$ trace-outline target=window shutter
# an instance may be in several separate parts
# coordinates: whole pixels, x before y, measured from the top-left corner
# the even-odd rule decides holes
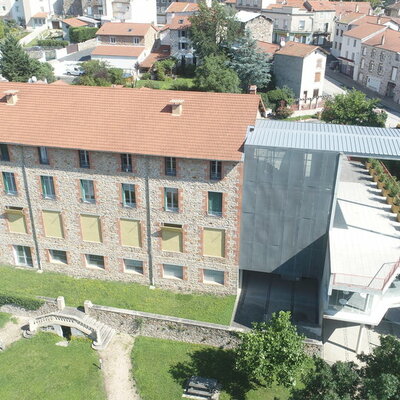
[[[162,227],[162,250],[166,251],[181,252],[183,251],[182,234],[182,229],[180,228],[168,227],[163,226],[165,227]]]
[[[45,236],[47,237],[64,238],[61,213],[60,212],[52,211],[42,211],[43,223],[44,224]]]
[[[120,219],[121,242],[123,246],[137,247],[141,247],[140,221],[125,219]]]
[[[101,229],[100,219],[98,216],[86,215],[80,215],[81,222],[82,236],[84,241],[93,242],[102,242],[102,238]]]
[[[225,231],[223,230],[204,228],[203,238],[204,240],[204,255],[212,256],[217,257],[225,257]]]
[[[27,232],[27,227],[26,225],[25,216],[22,210],[7,210],[6,212],[6,216],[8,221],[9,227],[10,232],[15,233],[21,233],[26,234]]]

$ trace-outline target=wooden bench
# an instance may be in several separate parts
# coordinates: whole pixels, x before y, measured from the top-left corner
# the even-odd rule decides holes
[[[184,392],[182,397],[197,400],[218,400],[220,392],[218,383],[215,379],[205,378],[200,377],[196,376],[192,376],[188,381]]]

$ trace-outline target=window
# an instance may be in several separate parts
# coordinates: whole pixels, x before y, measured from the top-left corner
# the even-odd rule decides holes
[[[183,42],[179,43],[179,49],[182,50],[186,50],[187,48],[187,44],[186,42]]]
[[[225,232],[224,230],[208,228],[204,228],[203,236],[204,250],[204,255],[216,257],[225,257]]]
[[[26,234],[27,232],[27,228],[25,219],[25,215],[23,211],[23,208],[19,207],[7,207],[5,212],[8,223],[9,231],[12,233],[17,233]]]
[[[312,154],[311,153],[307,153],[305,154],[304,155],[304,176],[306,177],[310,177],[311,175],[312,158]]]
[[[319,95],[319,89],[314,89],[313,92],[313,98],[317,98]]]
[[[53,177],[51,176],[41,176],[42,195],[44,199],[55,199],[56,197],[54,183]]]
[[[42,217],[45,235],[47,237],[60,238],[64,238],[63,226],[62,221],[62,217],[60,212],[56,211],[42,210]]]
[[[211,161],[210,164],[210,179],[213,180],[220,180],[222,176],[222,165],[221,161]]]
[[[337,42],[334,42],[334,48],[337,49]]]
[[[162,243],[162,250],[164,251],[179,252],[183,252],[182,226],[173,224],[164,224],[161,229]]]
[[[321,74],[322,73],[318,72],[316,73],[315,74],[315,82],[320,82],[321,78]]]
[[[141,247],[141,228],[140,221],[122,218],[120,221],[120,227],[121,243],[123,246],[136,247],[138,248]]]
[[[322,59],[320,58],[318,59],[317,60],[316,67],[318,68],[322,68]]]
[[[350,38],[347,38],[347,45],[350,45]]]
[[[373,71],[374,67],[374,62],[372,61],[370,61],[368,71],[371,72]]]
[[[135,185],[133,184],[122,184],[122,196],[123,206],[126,207],[136,207],[135,192]]]
[[[357,40],[356,42],[355,38],[353,42],[353,47],[356,47]]]
[[[222,198],[223,194],[219,192],[208,192],[208,214],[216,216],[221,216],[222,214]]]
[[[385,53],[382,51],[380,54],[380,61],[383,62],[385,58]]]
[[[304,30],[305,28],[305,20],[300,20],[299,23],[298,29],[300,30]]]
[[[222,271],[213,270],[207,269],[203,269],[203,282],[213,284],[224,285],[224,272]]]
[[[379,63],[378,66],[377,73],[380,75],[382,75],[383,71],[383,63]]]
[[[79,150],[79,162],[80,168],[90,168],[90,165],[89,152],[85,150]]]
[[[183,267],[181,266],[168,264],[164,264],[163,267],[163,278],[173,279],[177,279],[182,280],[183,278]]]
[[[393,81],[395,81],[397,76],[398,68],[396,67],[392,67],[391,76],[391,78],[389,78]]]
[[[140,275],[143,275],[143,262],[138,260],[126,259],[124,259],[124,262],[125,272],[128,272]]]
[[[398,53],[396,53],[395,57],[395,61],[400,61],[400,54]]]
[[[340,36],[343,36],[343,30],[340,31]]]
[[[81,189],[82,201],[88,203],[95,203],[94,183],[92,180],[82,180],[80,181],[81,185]]]
[[[165,188],[164,191],[164,197],[165,203],[164,208],[165,206],[165,211],[176,212],[180,211],[179,210],[178,197],[178,189],[174,188]]]
[[[40,147],[38,148],[39,156],[39,160],[40,164],[47,165],[49,165],[49,161],[47,149],[46,147]]]
[[[9,151],[8,149],[8,145],[6,144],[0,144],[0,151],[1,161],[10,161]]]
[[[342,43],[340,43],[339,46],[339,51],[341,51],[342,47]]]
[[[53,263],[68,264],[66,251],[58,250],[49,250],[50,262]]]
[[[18,246],[14,246],[14,249],[15,261],[17,265],[24,266],[33,267],[32,257],[31,253],[31,249],[29,248],[30,247],[17,245]]]
[[[130,154],[121,154],[121,170],[124,172],[132,172],[132,158]]]
[[[348,59],[348,55],[349,53],[350,52],[346,51],[345,56],[346,59]]]
[[[356,53],[352,52],[351,60],[354,60],[355,58],[355,54]]]
[[[336,29],[336,36],[339,36],[339,29]]]
[[[176,158],[174,157],[165,157],[165,175],[170,176],[176,176]]]
[[[365,56],[367,52],[367,48],[365,47],[363,47],[362,50],[362,55]]]
[[[372,49],[371,52],[371,58],[374,58],[376,53],[376,49]]]
[[[87,254],[85,256],[86,261],[86,265],[87,267],[103,269],[105,268],[104,257],[99,255]]]
[[[365,60],[363,57],[361,60],[360,68],[363,69],[365,66]]]
[[[308,91],[304,91],[303,94],[304,92],[304,100],[306,100],[307,99]]]
[[[113,37],[108,38],[110,39],[110,43],[113,44],[117,43],[116,42],[116,39],[117,38]]]
[[[133,37],[133,44],[139,44],[140,42],[140,37]]]
[[[4,190],[6,194],[11,195],[17,195],[17,190],[15,178],[14,173],[6,172],[1,173],[3,174]]]
[[[93,242],[102,243],[102,235],[100,217],[93,215],[84,215],[83,213],[80,217],[82,237],[83,240],[89,242]]]

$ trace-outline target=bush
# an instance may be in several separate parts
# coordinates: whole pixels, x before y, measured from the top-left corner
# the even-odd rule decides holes
[[[67,46],[68,46],[69,42],[64,40],[50,39],[40,39],[42,40],[38,40],[37,43],[39,46],[48,47],[56,47],[63,48]]]
[[[142,86],[147,88],[156,89],[161,89],[161,86],[162,82],[149,80],[150,81],[146,81]]]
[[[8,304],[8,305],[12,305],[21,307],[27,310],[36,310],[40,308],[44,303],[44,301],[42,300],[28,297],[18,296],[3,294],[0,293],[0,306]]]
[[[293,114],[293,110],[291,108],[283,106],[279,106],[277,109],[276,107],[275,116],[278,119],[285,119],[289,117]]]
[[[71,42],[78,43],[79,43],[95,38],[98,28],[94,27],[70,27],[69,30],[69,34]]]
[[[151,80],[152,77],[150,72],[146,72],[141,75],[141,80]]]
[[[176,79],[171,85],[170,89],[172,90],[176,90],[185,91],[193,90],[193,85],[192,81],[185,80],[181,79]]]
[[[285,105],[289,106],[293,104],[295,100],[295,96],[293,90],[286,86],[281,87],[283,88],[278,88],[274,90],[272,90],[267,93],[270,107],[271,107],[274,112],[278,107],[283,107],[281,106]]]

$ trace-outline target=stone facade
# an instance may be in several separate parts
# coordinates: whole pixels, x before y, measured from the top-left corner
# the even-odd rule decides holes
[[[270,19],[263,16],[259,16],[255,18],[244,24],[245,29],[250,32],[253,39],[256,40],[272,43],[273,25],[273,21]]]
[[[109,280],[132,281],[180,290],[235,294],[238,284],[238,257],[242,170],[242,162],[222,162],[222,179],[218,181],[210,180],[210,160],[177,159],[177,177],[165,176],[163,157],[132,155],[133,172],[121,172],[121,154],[90,152],[90,169],[79,168],[78,150],[48,148],[50,165],[39,165],[38,147],[8,146],[11,160],[0,162],[2,172],[13,172],[19,194],[15,196],[5,194],[4,189],[0,197],[0,206],[2,217],[0,221],[0,234],[1,248],[0,263],[16,264],[13,245],[28,246],[31,250],[34,268],[59,272],[74,276]],[[212,257],[203,255],[203,231],[205,227],[225,230],[225,257]],[[161,227],[165,223],[182,225],[183,237],[183,252],[162,251]],[[128,247],[121,244],[119,218],[125,218],[140,221],[141,239],[140,247]],[[88,242],[83,240],[80,219],[81,214],[98,216],[100,221],[102,242]],[[42,210],[56,211],[61,213],[64,234],[64,238],[46,237],[43,219]],[[27,228],[27,234],[10,232],[5,210],[10,207],[23,207]],[[223,192],[223,213],[221,217],[210,216],[207,212],[207,191]],[[164,211],[164,187],[177,188],[179,192],[179,213]],[[81,202],[80,179],[94,180],[96,204]],[[122,206],[122,183],[135,185],[136,208],[127,208]],[[203,283],[203,268],[224,271],[224,285]],[[40,176],[53,176],[56,200],[43,199]],[[162,264],[183,265],[183,279],[168,279],[163,277]],[[123,258],[143,261],[143,275],[124,271]],[[105,269],[86,267],[85,254],[104,256]],[[68,264],[51,262],[48,249],[66,251]]]
[[[63,15],[78,15],[76,16],[82,15],[83,12],[82,7],[82,0],[64,0],[63,3]]]

